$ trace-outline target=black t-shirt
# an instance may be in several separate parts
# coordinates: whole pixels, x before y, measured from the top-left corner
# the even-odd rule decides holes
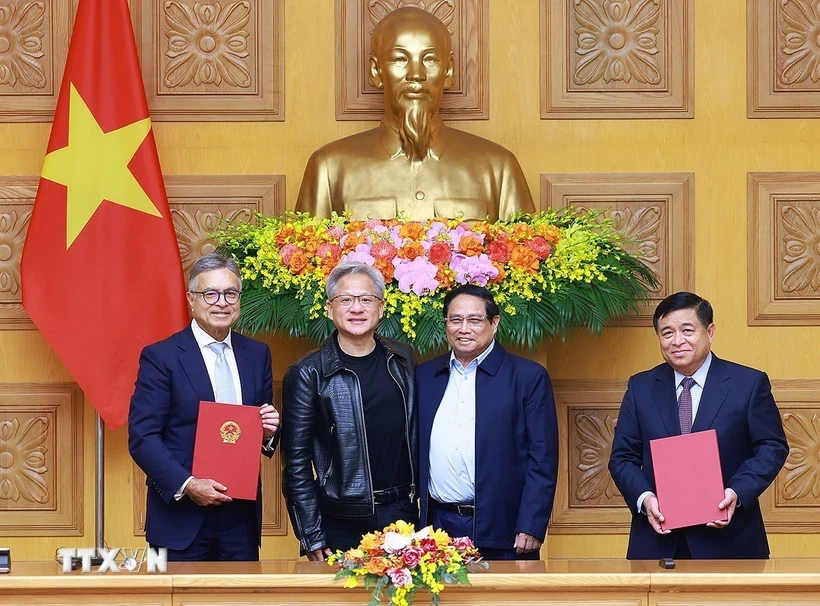
[[[374,490],[381,490],[411,483],[411,474],[407,438],[405,430],[406,420],[404,400],[400,388],[388,371],[386,353],[382,345],[377,342],[373,351],[365,356],[351,356],[342,351],[337,340],[336,344],[343,366],[347,369],[353,371],[359,379],[365,420],[367,445]]]

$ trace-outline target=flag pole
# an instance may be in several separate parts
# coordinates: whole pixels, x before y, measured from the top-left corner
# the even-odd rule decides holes
[[[104,428],[104,424],[99,412],[96,412],[96,454],[95,503],[95,542],[98,549],[105,547],[104,534]]]

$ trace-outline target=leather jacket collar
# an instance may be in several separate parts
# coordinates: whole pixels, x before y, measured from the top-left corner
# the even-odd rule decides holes
[[[334,330],[331,336],[326,339],[320,346],[321,370],[323,377],[327,378],[344,368],[338,352],[337,343],[338,331]],[[384,347],[388,358],[396,356],[401,363],[406,367],[411,363],[403,352],[395,348],[392,343],[387,340],[382,338],[379,334],[374,334],[374,337],[378,343]]]

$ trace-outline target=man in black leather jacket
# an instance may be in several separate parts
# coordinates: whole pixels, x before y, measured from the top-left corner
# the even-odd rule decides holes
[[[346,550],[357,546],[363,534],[380,529],[399,519],[416,524],[418,520],[416,497],[418,461],[416,398],[414,380],[415,362],[413,348],[375,334],[376,327],[383,314],[384,282],[380,271],[363,263],[342,263],[331,272],[327,284],[327,311],[336,328],[334,334],[288,369],[283,384],[282,454],[284,458],[283,491],[291,520],[302,554],[313,560],[321,560],[337,549]]]

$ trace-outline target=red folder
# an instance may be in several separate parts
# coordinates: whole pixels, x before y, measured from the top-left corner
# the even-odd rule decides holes
[[[704,524],[718,520],[728,520],[727,510],[720,510],[718,506],[725,496],[718,447],[716,430],[713,429],[649,441],[654,471],[659,508],[665,519],[662,525],[663,530]]]
[[[193,458],[192,475],[198,478],[210,478],[227,486],[226,494],[234,499],[256,500],[257,495],[263,434],[263,429],[258,407],[201,401],[199,411]]]

